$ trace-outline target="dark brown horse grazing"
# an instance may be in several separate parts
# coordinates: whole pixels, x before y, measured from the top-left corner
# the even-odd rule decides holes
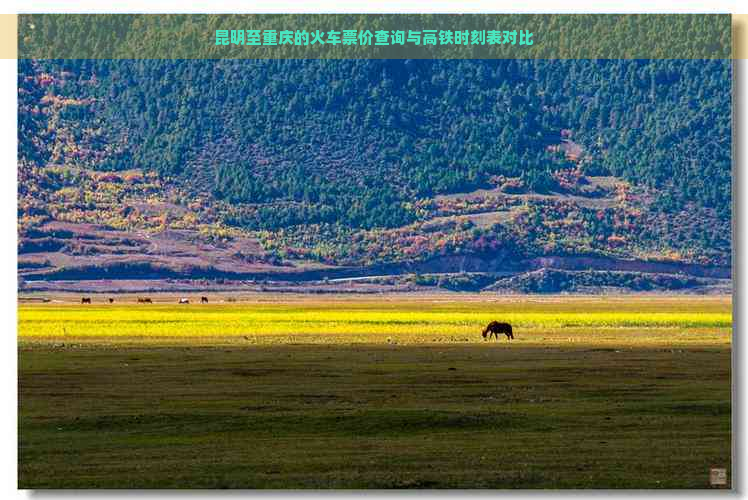
[[[92,302],[90,297],[83,297],[81,300],[81,304],[91,304]]]
[[[204,296],[202,296],[201,299],[201,303],[206,304],[208,303],[208,298]]]
[[[502,323],[495,321],[490,322],[484,330],[483,329],[482,335],[485,340],[488,336],[489,340],[492,334],[493,334],[498,341],[498,334],[505,334],[508,340],[514,339],[512,328],[509,323]]]

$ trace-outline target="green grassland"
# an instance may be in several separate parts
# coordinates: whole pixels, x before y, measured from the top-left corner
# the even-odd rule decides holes
[[[19,486],[23,488],[123,487],[296,488],[707,488],[709,467],[731,467],[731,300],[724,297],[496,297],[450,296],[365,299],[250,298],[234,303],[175,305],[172,297],[157,298],[153,305],[122,304],[85,306],[68,303],[19,305]],[[490,319],[512,321],[517,339],[484,342],[479,329]]]

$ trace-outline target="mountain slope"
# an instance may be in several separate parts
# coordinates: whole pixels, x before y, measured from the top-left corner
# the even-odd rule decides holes
[[[86,251],[100,256],[83,276],[122,260],[159,264],[148,276],[218,276],[222,268],[264,272],[349,267],[425,262],[452,256],[503,257],[509,270],[512,263],[544,256],[591,256],[729,267],[731,252],[731,63],[727,61],[342,61],[20,61],[19,66],[19,223],[22,275],[31,280],[77,275],[60,273],[60,266],[78,267]],[[115,231],[192,242],[192,250],[170,251],[148,244],[129,250],[112,245],[85,245],[85,233]],[[79,225],[71,241],[51,243],[56,223]],[[227,254],[221,263],[207,256]],[[127,276],[113,267],[110,276]]]

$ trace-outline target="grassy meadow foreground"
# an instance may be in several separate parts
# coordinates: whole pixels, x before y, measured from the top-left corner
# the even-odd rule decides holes
[[[328,488],[562,488],[583,487],[706,488],[710,466],[731,468],[731,302],[729,297],[488,297],[481,295],[363,298],[246,297],[233,304],[211,295],[211,304],[177,305],[173,296],[154,296],[155,304],[136,304],[134,297],[118,296],[111,306],[96,296],[92,305],[72,304],[72,300],[19,306],[19,484],[23,488],[85,487]],[[516,340],[483,342],[479,330],[493,318],[513,323]]]

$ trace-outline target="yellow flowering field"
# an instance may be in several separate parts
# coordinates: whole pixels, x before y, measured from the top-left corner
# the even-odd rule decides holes
[[[516,336],[514,343],[573,342],[608,343],[645,343],[660,342],[722,344],[729,343],[732,330],[732,315],[729,301],[706,298],[632,298],[628,300],[598,300],[571,298],[552,301],[523,300],[454,302],[447,301],[305,300],[271,303],[251,302],[178,305],[173,303],[100,305],[58,304],[23,304],[18,308],[18,334],[21,342],[48,339],[162,341],[187,340],[200,343],[231,340],[253,343],[399,343],[466,342],[481,341],[480,331],[492,319],[512,323]]]

